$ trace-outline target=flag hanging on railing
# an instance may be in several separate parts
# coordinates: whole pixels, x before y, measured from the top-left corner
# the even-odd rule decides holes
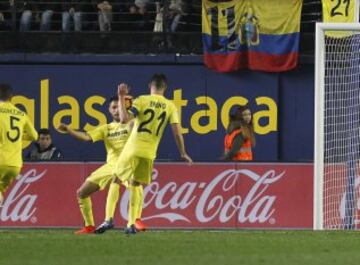
[[[302,0],[203,0],[202,17],[202,28],[203,38],[204,60],[206,66],[214,70],[221,72],[228,72],[246,68],[253,70],[259,70],[271,72],[278,72],[290,70],[297,66],[299,49],[300,27]]]

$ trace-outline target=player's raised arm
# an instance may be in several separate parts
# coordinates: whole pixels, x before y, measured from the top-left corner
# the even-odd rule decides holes
[[[127,123],[132,119],[134,118],[128,111],[126,107],[126,98],[129,92],[128,87],[125,83],[121,83],[118,87],[118,98],[119,98],[118,102],[120,121],[122,123]]]
[[[194,163],[193,162],[190,156],[186,153],[184,141],[183,136],[181,132],[180,124],[178,123],[171,124],[172,131],[180,154],[181,158],[188,162],[190,164]]]
[[[57,129],[62,132],[65,133],[67,133],[76,139],[82,141],[92,141],[92,138],[85,132],[78,131],[73,129],[69,127],[69,125],[61,123]]]

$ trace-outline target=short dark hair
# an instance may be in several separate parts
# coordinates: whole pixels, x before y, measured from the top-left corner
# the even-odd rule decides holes
[[[50,132],[50,130],[45,128],[41,128],[40,130],[39,128],[38,134],[41,135],[41,134],[44,135],[51,135]]]
[[[0,84],[0,100],[6,101],[10,99],[11,99],[13,91],[11,86],[8,84]]]
[[[157,90],[166,89],[167,87],[167,79],[165,75],[161,73],[155,73],[150,80],[150,84],[155,86]]]
[[[111,96],[108,100],[109,105],[110,104],[114,101],[118,101],[118,99],[119,99],[117,95],[113,95],[115,96]]]

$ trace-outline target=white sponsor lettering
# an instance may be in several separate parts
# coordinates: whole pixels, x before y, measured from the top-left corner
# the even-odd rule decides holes
[[[31,184],[39,180],[46,174],[46,170],[40,173],[37,173],[36,169],[31,169],[24,173],[23,175],[19,175],[15,184],[9,192],[0,208],[0,220],[3,222],[9,221],[16,222],[18,221],[23,222],[29,221],[30,219],[35,213],[37,209],[35,205],[38,195],[32,195],[26,193]]]
[[[285,171],[278,174],[273,170],[268,170],[264,174],[260,175],[250,170],[244,169],[237,170],[233,169],[225,170],[213,178],[209,183],[199,182],[186,182],[181,184],[174,182],[168,182],[162,188],[157,180],[158,176],[158,171],[154,168],[153,177],[153,182],[144,189],[144,208],[148,207],[152,205],[159,211],[149,216],[143,216],[142,220],[159,219],[165,219],[171,222],[182,221],[190,223],[195,219],[201,223],[208,223],[214,221],[218,221],[222,223],[228,222],[235,216],[238,223],[263,223],[269,221],[275,212],[274,206],[276,199],[275,195],[265,194],[271,185],[281,179],[284,175]],[[248,178],[254,183],[246,194],[238,194],[226,199],[226,194],[232,193],[236,186],[241,184],[241,179],[245,177]],[[121,216],[127,220],[129,195],[127,190],[121,200]],[[194,217],[183,212],[190,207],[195,207]]]

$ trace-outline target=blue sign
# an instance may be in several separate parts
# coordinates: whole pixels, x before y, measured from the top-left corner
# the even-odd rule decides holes
[[[223,155],[223,143],[229,116],[236,106],[248,103],[253,111],[257,143],[254,149],[254,156],[256,161],[274,161],[278,159],[278,125],[279,75],[266,73],[247,71],[231,74],[221,74],[210,71],[199,65],[48,65],[0,65],[0,81],[12,84],[17,96],[12,99],[15,104],[25,110],[33,121],[36,128],[49,128],[52,132],[54,144],[60,148],[64,154],[66,160],[105,160],[105,150],[98,144],[81,143],[66,135],[59,133],[55,129],[61,122],[68,123],[75,129],[87,131],[93,129],[99,125],[110,121],[107,99],[116,93],[117,85],[122,82],[128,83],[132,88],[131,93],[135,96],[149,93],[148,86],[148,81],[154,73],[165,73],[169,81],[169,88],[166,93],[166,97],[173,100],[179,110],[187,151],[196,161],[217,160]],[[178,152],[170,130],[166,130],[159,149],[158,159],[165,160],[179,160]]]

